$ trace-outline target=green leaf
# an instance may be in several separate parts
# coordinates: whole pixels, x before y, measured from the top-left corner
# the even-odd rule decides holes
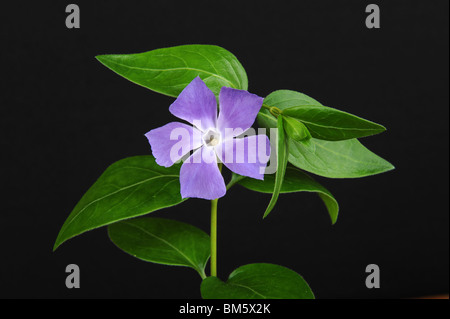
[[[143,217],[119,222],[108,226],[108,233],[111,240],[115,245],[127,253],[142,260],[155,263],[167,265],[191,267],[199,273],[202,278],[206,277],[205,272],[205,268],[210,255],[210,238],[205,232],[191,225],[177,221],[167,219],[148,217]]]
[[[311,135],[306,126],[301,122],[291,117],[287,116],[283,116],[284,123],[283,123],[286,133],[288,137],[294,140],[299,141],[307,140],[311,138]]]
[[[264,100],[264,105],[276,107],[282,111],[287,108],[294,107],[300,105],[310,105],[323,106],[320,102],[302,93],[294,91],[288,90],[277,90],[268,95]],[[257,119],[259,126],[267,128],[273,128],[277,126],[277,122],[276,118],[272,115],[268,109],[262,108],[258,114]]]
[[[225,283],[216,277],[209,277],[203,280],[201,286],[201,294],[203,299],[314,299],[314,295],[305,280],[297,273],[285,267],[277,265],[264,263],[259,263],[242,266],[233,271]]]
[[[353,139],[340,141],[325,141],[312,138],[311,142],[315,144],[314,151],[300,143],[289,139],[289,162],[299,168],[318,175],[331,178],[356,178],[379,174],[394,169],[393,165],[375,154],[363,146],[357,139]]]
[[[324,203],[331,218],[332,224],[336,223],[338,215],[339,209],[337,201],[329,191],[305,173],[294,167],[287,167],[280,193],[307,192],[313,192],[317,193]],[[248,178],[243,178],[237,182],[239,184],[250,190],[265,193],[271,193],[273,190],[275,182],[275,177],[273,175],[265,175],[264,181]]]
[[[297,119],[303,122],[308,128],[312,136],[319,139],[335,141],[363,137],[380,133],[386,130],[383,126],[348,113],[328,107],[326,107],[315,105],[304,105],[287,108],[283,110],[283,115],[289,116]]]
[[[264,101],[264,105],[278,107],[283,113],[283,115],[294,117],[302,121],[308,128],[312,136],[316,138],[328,140],[341,140],[362,137],[380,133],[386,130],[380,125],[345,112],[324,106],[316,100],[302,93],[288,90],[279,90],[273,92],[266,97]],[[267,109],[262,109],[258,117],[258,121],[262,127],[275,127],[275,119]]]
[[[306,139],[298,141],[301,144],[306,148],[310,150],[310,152],[315,152],[315,146],[314,142],[313,142],[311,137]]]
[[[282,116],[278,116],[277,127],[277,170],[275,176],[275,180],[272,197],[264,214],[263,219],[271,212],[275,205],[279,196],[283,181],[286,169],[288,156],[288,146],[286,141],[284,129],[283,124],[283,120]]]
[[[296,91],[288,90],[277,90],[268,95],[264,100],[264,104],[270,106],[274,106],[282,110],[292,107],[300,105],[315,105],[322,106],[322,104],[316,100],[302,93]],[[266,110],[268,114],[268,110]]]
[[[232,53],[220,47],[212,45],[184,45],[174,47],[164,48],[138,54],[102,55],[95,57],[104,65],[120,75],[133,82],[156,92],[175,97],[198,75],[217,96],[223,86],[244,90],[248,90],[248,82],[246,73],[242,65]]]
[[[137,156],[121,160],[111,165],[85,194],[75,207],[63,225],[54,245],[54,250],[65,241],[84,232],[122,220],[143,215],[167,207],[177,205],[183,201],[180,194],[179,175],[180,165],[175,165],[169,168],[165,168],[158,165],[152,156]]]
[[[310,145],[289,139],[288,143],[289,147],[289,162],[299,168],[318,175],[333,178],[353,178],[373,175],[385,172],[394,169],[393,165],[370,151],[361,144],[358,140],[354,139],[339,141],[328,141],[311,138],[309,141]],[[274,106],[284,111],[284,109],[298,105],[315,105],[322,106],[319,102],[301,93],[287,90],[280,90],[270,94],[265,98],[264,103],[269,106]],[[266,109],[261,109],[257,117],[259,125],[266,128],[272,128],[277,127],[277,119]]]

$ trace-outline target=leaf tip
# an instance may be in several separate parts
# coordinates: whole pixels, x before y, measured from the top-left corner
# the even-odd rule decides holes
[[[55,252],[62,244],[63,243],[68,239],[62,237],[63,231],[63,229],[61,229],[56,239],[52,249],[52,252]]]
[[[96,54],[95,59],[105,66],[109,68],[110,63],[112,62],[111,55],[105,54],[101,55],[97,55]]]
[[[387,170],[388,171],[390,171],[396,169],[396,167],[390,163],[389,164],[388,168],[389,167]]]
[[[268,216],[272,209],[267,208],[265,212],[264,211],[263,220]]]
[[[96,54],[95,59],[102,63],[104,62],[106,55],[97,55]]]
[[[377,124],[378,133],[381,133],[387,131],[387,128],[384,126],[380,124]]]
[[[52,251],[53,252],[57,251],[56,250],[60,245],[61,244],[57,241],[56,241],[53,246]]]
[[[393,164],[386,160],[384,160],[385,162],[385,168],[383,172],[386,172],[394,170],[396,168]]]

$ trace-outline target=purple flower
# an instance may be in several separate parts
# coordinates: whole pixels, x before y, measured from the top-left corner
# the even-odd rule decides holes
[[[243,90],[222,87],[219,96],[220,113],[217,117],[217,104],[215,95],[200,78],[196,77],[180,94],[169,110],[173,115],[194,125],[190,126],[179,122],[172,122],[151,131],[146,134],[156,161],[161,166],[168,167],[193,152],[184,162],[181,167],[180,176],[181,194],[182,198],[194,197],[212,200],[224,196],[226,192],[225,182],[218,167],[218,160],[235,173],[253,178],[262,180],[270,151],[270,142],[266,135],[254,135],[241,138],[236,138],[251,127],[262,105],[263,98]]]

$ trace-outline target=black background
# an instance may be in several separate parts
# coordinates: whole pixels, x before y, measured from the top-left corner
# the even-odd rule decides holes
[[[94,55],[112,53],[138,53],[158,48],[190,43],[217,44],[234,53],[245,67],[249,78],[249,91],[264,97],[276,89],[290,89],[304,92],[325,104],[383,124],[389,130],[380,135],[363,139],[363,144],[396,166],[395,171],[367,178],[349,180],[316,178],[334,194],[341,208],[337,225],[331,226],[325,209],[316,195],[305,193],[283,195],[268,219],[261,218],[270,197],[235,186],[219,204],[219,276],[224,280],[232,270],[247,263],[266,262],[284,265],[304,275],[318,298],[404,298],[448,292],[449,281],[448,132],[449,99],[448,92],[448,1],[376,1],[381,10],[381,29],[366,29],[365,24],[367,1],[203,1],[76,1],[81,10],[81,29],[66,29],[65,24],[67,1],[17,3],[1,12],[2,69],[1,86],[1,208],[0,298],[199,298],[200,279],[192,269],[146,263],[133,258],[116,248],[107,237],[105,228],[95,230],[68,241],[52,254],[52,247],[61,226],[78,200],[108,165],[124,157],[151,153],[143,134],[174,119],[167,109],[174,100],[138,86],[116,75],[95,60]],[[152,215],[189,222],[209,232],[209,201],[193,199],[176,207],[157,212]],[[81,289],[65,288],[65,266],[71,263],[79,264],[81,271]],[[369,290],[365,285],[365,267],[373,262],[381,268],[381,288]]]

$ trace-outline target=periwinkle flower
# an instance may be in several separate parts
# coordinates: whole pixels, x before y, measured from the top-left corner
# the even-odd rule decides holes
[[[240,175],[262,180],[270,151],[270,142],[266,135],[254,135],[241,138],[237,137],[249,129],[254,122],[263,102],[263,98],[245,91],[226,87],[222,87],[219,96],[220,113],[217,117],[217,104],[215,95],[200,78],[196,77],[180,94],[174,103],[170,105],[169,110],[175,116],[190,123],[195,126],[188,125],[178,122],[172,122],[151,131],[146,134],[156,161],[160,166],[169,167],[187,155],[193,150],[193,154],[188,157],[181,166],[180,174],[181,198],[194,197],[208,199],[214,199],[224,196],[226,192],[225,182],[218,167],[218,160],[223,163],[230,170]]]

